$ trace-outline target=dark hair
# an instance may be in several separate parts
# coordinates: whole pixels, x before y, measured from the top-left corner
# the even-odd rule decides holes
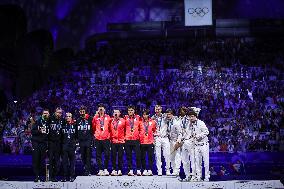
[[[62,110],[62,108],[60,107],[56,107],[55,111],[56,110]]]
[[[80,105],[80,110],[84,110],[87,111],[87,110],[86,106],[82,105],[81,107]]]
[[[47,111],[49,112],[49,109],[48,108],[44,108],[42,112]]]
[[[127,109],[129,110],[130,109],[134,109],[135,111],[135,106],[133,105],[128,105]]]
[[[99,107],[97,108],[101,107],[105,108],[105,105],[103,103],[99,103],[97,107]]]
[[[155,108],[157,107],[161,107],[161,108],[163,107],[159,104],[157,104],[156,103]]]
[[[150,110],[148,109],[144,109],[142,112],[142,116],[144,114],[149,115],[150,114]]]
[[[166,113],[169,113],[174,114],[174,111],[170,108],[169,107],[166,111]]]

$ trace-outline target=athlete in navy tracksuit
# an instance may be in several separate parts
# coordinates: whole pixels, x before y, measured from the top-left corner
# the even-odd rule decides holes
[[[92,123],[92,118],[87,114],[86,113],[86,109],[83,105],[80,109],[80,118],[78,118],[76,122],[78,133],[78,138],[81,156],[82,161],[84,165],[84,171],[85,169],[84,175],[91,175],[91,162],[92,148],[93,140]]]
[[[60,155],[61,151],[62,125],[64,124],[64,120],[62,117],[62,109],[60,108],[56,108],[55,114],[50,118],[50,130],[48,136],[48,150],[49,160],[50,180],[53,182],[57,182],[56,176],[58,175],[60,167]]]
[[[35,174],[35,182],[39,182],[40,180],[40,173],[43,168],[43,162],[46,155],[48,142],[48,136],[50,123],[49,116],[49,110],[45,109],[44,109],[41,117],[33,124],[32,129],[32,139],[31,137],[32,142],[32,146],[33,150],[32,155],[32,162],[33,170]]]
[[[70,178],[69,181],[73,182],[75,179],[75,156],[77,132],[77,128],[76,124],[72,118],[72,114],[69,112],[67,112],[66,115],[66,120],[62,128],[62,144],[63,158],[63,162],[64,176],[62,181],[64,182],[68,180],[67,178],[69,177]]]

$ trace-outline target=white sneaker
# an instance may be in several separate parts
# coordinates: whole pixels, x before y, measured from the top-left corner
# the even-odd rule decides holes
[[[146,170],[144,170],[142,174],[142,176],[148,176],[148,171]]]
[[[114,169],[111,173],[111,176],[116,176],[117,174],[117,173]]]
[[[159,170],[158,172],[158,176],[162,176],[162,170]]]
[[[147,171],[148,175],[149,176],[153,176],[153,174],[151,170],[149,170]]]
[[[166,173],[167,176],[171,176],[170,170],[167,170]]]
[[[118,170],[117,174],[118,176],[122,176],[122,174],[121,170]]]
[[[196,178],[197,183],[198,182],[202,181],[202,179],[200,178]]]
[[[134,170],[130,170],[128,174],[128,176],[134,176],[133,171]]]
[[[141,176],[141,171],[139,170],[137,170],[137,176]]]
[[[96,175],[99,176],[103,176],[104,175],[104,171],[103,170],[99,170],[98,174]]]
[[[205,178],[204,180],[205,182],[209,182],[209,178]]]
[[[104,169],[104,176],[109,176],[109,173],[107,169]]]
[[[178,169],[174,169],[173,172],[173,174],[178,175],[179,175],[180,170]]]
[[[191,176],[187,176],[183,181],[187,182],[191,182],[192,181],[192,177]]]
[[[198,177],[194,176],[189,180],[192,182],[197,182],[201,181],[201,178],[196,178]]]
[[[172,175],[177,176],[179,176],[179,171],[175,171],[177,170],[173,171]]]

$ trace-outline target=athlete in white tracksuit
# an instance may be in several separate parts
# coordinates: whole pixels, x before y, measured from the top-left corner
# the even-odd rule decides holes
[[[195,180],[200,182],[202,175],[202,159],[204,163],[205,172],[204,181],[209,181],[210,176],[209,165],[209,146],[208,139],[207,135],[209,134],[208,128],[206,127],[205,123],[197,118],[199,112],[193,109],[193,111],[190,111],[188,114],[193,130],[193,135],[195,147],[194,152],[195,156],[196,176]]]
[[[195,178],[196,173],[195,162],[195,157],[194,153],[195,151],[195,147],[193,135],[193,129],[191,124],[190,126],[190,122],[189,117],[183,114],[184,115],[179,117],[179,121],[181,126],[181,136],[178,141],[181,142],[183,142],[183,144],[181,148],[181,156],[183,164],[184,171],[187,178],[185,179],[193,181]]]
[[[161,176],[162,174],[162,159],[161,149],[163,149],[163,155],[165,160],[166,166],[166,174],[169,175],[170,175],[170,169],[169,171],[170,163],[170,148],[169,135],[167,127],[167,122],[166,117],[163,113],[162,115],[162,108],[160,105],[156,105],[155,108],[156,115],[152,116],[152,119],[156,121],[157,125],[157,130],[155,134],[155,143],[154,141],[156,159],[156,163],[158,171],[158,175]]]
[[[173,111],[171,109],[167,109],[166,114],[167,119],[170,143],[170,149],[171,153],[170,158],[171,166],[173,171],[172,175],[176,175],[175,176],[179,175],[179,169],[181,165],[181,149],[179,148],[175,150],[174,147],[180,137],[181,133],[181,129],[178,118],[173,115]]]

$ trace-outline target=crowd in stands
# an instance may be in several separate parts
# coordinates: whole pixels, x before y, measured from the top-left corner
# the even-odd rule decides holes
[[[232,39],[177,40],[138,40],[116,41],[98,45],[96,49],[86,49],[84,53],[69,64],[39,90],[34,92],[30,97],[21,102],[9,104],[6,110],[0,113],[1,151],[5,153],[22,153],[29,154],[31,150],[30,129],[33,122],[41,113],[42,108],[47,107],[53,110],[58,106],[77,115],[79,107],[83,105],[87,106],[90,115],[94,115],[98,103],[105,103],[108,114],[112,114],[113,108],[118,107],[126,114],[126,106],[130,104],[136,105],[138,114],[146,107],[150,108],[153,114],[154,105],[158,103],[162,105],[164,109],[171,108],[177,111],[181,105],[201,107],[200,119],[205,122],[210,131],[210,152],[225,152],[268,151],[284,151],[284,76],[283,42],[275,45],[274,41],[260,41],[256,39],[242,38],[230,38]]]

